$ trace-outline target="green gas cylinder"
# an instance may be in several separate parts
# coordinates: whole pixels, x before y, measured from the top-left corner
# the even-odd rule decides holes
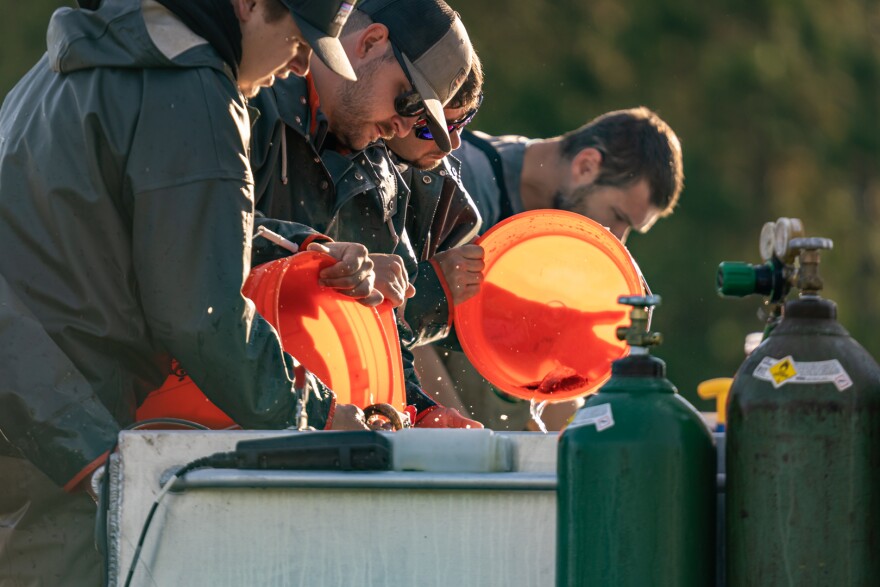
[[[822,283],[818,275],[819,249],[832,247],[827,239],[799,238],[790,240],[790,249],[800,251],[793,277],[800,292],[799,299],[785,303],[779,322],[738,370],[729,394],[726,451],[726,551],[728,587],[764,586],[789,587],[880,585],[880,367],[836,320],[836,304],[819,296]]]
[[[619,298],[620,303],[633,306],[631,327],[618,329],[617,337],[631,344],[630,356],[613,362],[611,379],[585,403],[562,434],[558,445],[557,587],[607,586],[622,587],[705,587],[714,583],[716,455],[712,435],[696,409],[679,395],[665,375],[665,362],[648,355],[648,347],[660,343],[660,335],[648,331],[649,309],[660,301],[658,296]]]

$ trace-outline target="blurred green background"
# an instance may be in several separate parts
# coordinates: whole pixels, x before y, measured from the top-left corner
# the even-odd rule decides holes
[[[675,214],[657,224],[648,235],[632,235],[629,246],[653,288],[665,301],[654,317],[667,342],[655,352],[668,363],[668,376],[692,400],[697,383],[705,378],[732,375],[743,358],[743,336],[762,327],[756,315],[760,299],[722,300],[714,293],[715,269],[721,260],[759,261],[758,236],[763,222],[787,215],[803,219],[809,235],[833,238],[836,249],[824,254],[825,295],[838,302],[840,322],[876,357],[880,356],[880,295],[880,164],[880,4],[874,0],[713,0],[507,0],[451,0],[462,15],[486,69],[486,101],[473,126],[490,133],[550,137],[569,130],[606,111],[640,105],[652,108],[677,131],[683,146],[687,186]],[[0,24],[0,95],[4,95],[45,50],[45,28],[53,9],[73,2],[31,0],[3,3],[6,16]]]

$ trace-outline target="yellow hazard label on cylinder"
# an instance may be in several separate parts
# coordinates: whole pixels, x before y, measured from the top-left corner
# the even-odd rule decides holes
[[[797,375],[794,360],[789,356],[777,362],[769,368],[769,372],[777,387]]]
[[[760,362],[753,373],[754,378],[772,383],[775,389],[787,384],[807,384],[832,383],[839,391],[843,391],[853,385],[851,378],[837,359],[822,361],[808,361],[798,362],[791,355],[781,359],[766,357]]]

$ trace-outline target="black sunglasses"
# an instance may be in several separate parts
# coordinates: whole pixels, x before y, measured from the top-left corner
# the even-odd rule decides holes
[[[483,101],[483,94],[480,92],[476,106],[467,112],[460,119],[447,123],[447,129],[450,134],[467,126],[473,119],[476,115]],[[434,138],[427,124],[427,120],[423,118],[419,120],[413,128],[413,132],[417,138],[424,140],[433,140]]]
[[[395,110],[397,114],[404,118],[417,117],[422,115],[426,112],[426,107],[421,96],[415,88],[415,85],[411,77],[402,55],[396,45],[392,42],[391,44],[395,57],[409,82],[412,89],[402,93],[395,98],[394,103]]]

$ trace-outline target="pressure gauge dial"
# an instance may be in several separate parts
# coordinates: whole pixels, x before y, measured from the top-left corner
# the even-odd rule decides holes
[[[761,257],[764,261],[768,261],[773,257],[775,244],[775,228],[776,226],[774,222],[766,222],[762,228],[760,235],[760,253]]]
[[[791,239],[805,236],[804,235],[803,223],[798,219],[794,218],[779,218],[776,223],[774,233],[774,252],[779,259],[785,261],[792,261],[794,255],[791,254],[790,243]]]

